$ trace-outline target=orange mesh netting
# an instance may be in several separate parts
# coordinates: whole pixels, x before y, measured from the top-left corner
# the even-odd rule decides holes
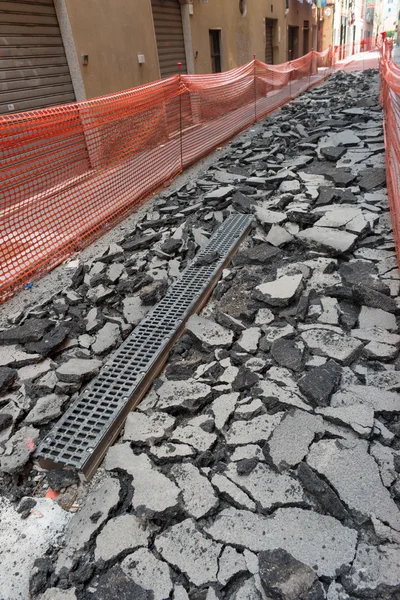
[[[384,110],[385,119],[384,123],[385,139],[386,174],[387,186],[396,249],[399,265],[400,263],[400,145],[400,67],[392,61],[392,44],[385,39],[380,45],[381,98]]]
[[[184,168],[302,92],[321,81],[330,73],[333,56],[329,49],[321,53],[313,51],[299,59],[279,65],[267,65],[257,60],[225,73],[209,75],[178,75],[120,93],[84,102],[0,117],[0,302],[87,245],[126,216],[154,191],[177,175]]]
[[[373,51],[377,49],[377,40],[371,37],[369,38],[365,38],[360,41],[333,47],[332,52],[332,62],[335,69],[349,71],[362,70],[372,68],[378,68],[378,53]]]
[[[0,299],[4,299],[17,288],[48,270],[85,246],[126,215],[149,193],[181,171],[179,131],[180,127],[180,99],[184,87],[178,76],[110,96],[80,103],[7,116],[0,119],[1,159],[0,179],[1,183],[0,202]]]

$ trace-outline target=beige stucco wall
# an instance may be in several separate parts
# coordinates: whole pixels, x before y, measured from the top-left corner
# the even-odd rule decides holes
[[[316,43],[316,23],[313,19],[313,12],[311,7],[306,0],[301,3],[297,0],[290,0],[289,9],[286,19],[286,34],[288,26],[294,26],[299,28],[298,47],[298,57],[303,56],[303,47],[304,33],[303,26],[305,21],[309,21],[309,32],[308,51],[310,51]]]
[[[320,48],[317,47],[317,49],[322,50],[326,50],[329,46],[333,46],[333,39],[334,17],[334,12],[335,8],[333,4],[329,4],[329,6],[321,9],[319,9],[319,14],[322,19],[319,25],[320,29]],[[325,12],[325,8],[330,8],[330,17],[326,16]]]
[[[154,34],[150,0],[65,0],[65,3],[79,61],[86,97],[90,98],[127,89],[159,78],[158,58]],[[88,66],[82,66],[80,57],[86,53],[89,57]],[[145,54],[145,65],[139,65],[137,54]]]
[[[71,36],[69,47],[74,44],[84,92],[83,97],[91,98],[127,89],[159,78],[158,56],[152,17],[151,0],[56,0],[63,4]],[[209,29],[221,29],[222,71],[242,65],[252,60],[254,53],[260,60],[265,61],[265,19],[275,19],[273,42],[275,64],[287,61],[287,25],[299,25],[299,55],[303,52],[303,20],[310,21],[310,50],[312,46],[312,11],[306,0],[302,3],[297,0],[290,0],[290,12],[285,16],[285,2],[281,0],[247,0],[247,14],[243,17],[239,9],[239,0],[194,0],[189,12],[187,5],[183,10],[187,54],[192,51],[194,73],[211,73],[211,56],[209,36]],[[145,64],[139,66],[137,54],[145,54]],[[81,55],[89,55],[88,66],[82,66]],[[183,5],[187,0],[179,0]],[[74,49],[69,48],[70,55]]]
[[[193,0],[193,14],[191,18],[191,23],[195,68],[196,73],[211,73],[211,61],[209,35],[209,29],[221,29],[221,44],[222,66],[223,71],[236,67],[252,60],[254,54],[261,60],[265,60],[265,18],[280,19],[279,25],[282,30],[282,19],[284,19],[284,8],[282,0],[247,0],[247,16],[242,16],[239,9],[239,0],[209,0],[205,3],[200,0]],[[274,42],[277,47],[277,62],[281,62],[278,47],[278,33]],[[285,32],[281,31],[281,36]]]

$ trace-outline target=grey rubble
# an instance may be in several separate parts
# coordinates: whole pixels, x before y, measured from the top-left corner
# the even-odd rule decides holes
[[[163,295],[169,284],[185,269],[230,211],[254,215],[254,227],[223,274],[205,310],[189,319],[185,333],[171,351],[166,367],[136,410],[129,415],[120,438],[113,444],[89,489],[79,486],[80,510],[70,519],[61,549],[37,563],[31,574],[32,598],[114,598],[119,596],[181,600],[192,598],[247,600],[268,596],[286,600],[350,600],[354,597],[389,600],[398,586],[399,425],[400,397],[398,309],[399,281],[382,170],[383,148],[371,140],[382,136],[382,116],[378,107],[378,79],[373,72],[349,74],[338,73],[233,141],[223,154],[213,157],[206,172],[160,194],[137,217],[135,224],[89,263],[78,265],[67,288],[39,306],[27,307],[4,324],[0,352],[0,469],[6,482],[18,477],[29,496],[41,476],[31,455],[39,438],[107,362],[111,353]],[[17,515],[20,532],[38,516],[28,500]],[[76,479],[65,471],[58,474],[61,496],[75,492]],[[377,103],[366,111],[358,105],[365,101],[365,91]]]

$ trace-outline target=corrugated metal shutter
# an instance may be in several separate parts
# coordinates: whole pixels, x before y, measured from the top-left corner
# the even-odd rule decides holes
[[[180,5],[178,0],[152,0],[153,16],[161,76],[161,78],[168,77],[177,73],[177,63],[182,62],[182,72],[187,73],[185,49]]]
[[[0,0],[0,114],[36,109],[76,101],[53,0]]]

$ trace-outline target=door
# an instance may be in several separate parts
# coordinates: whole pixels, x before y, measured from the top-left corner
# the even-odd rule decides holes
[[[218,73],[222,71],[221,50],[221,46],[220,42],[221,32],[220,30],[209,30],[210,40],[211,61],[212,73]]]
[[[308,54],[309,50],[309,21],[304,21],[303,30],[303,56],[307,54]]]
[[[28,0],[0,0],[0,114],[5,114],[48,107],[76,101],[53,0],[38,0],[34,3]]]
[[[157,46],[161,79],[167,77],[177,74],[178,70],[177,64],[182,62],[181,73],[187,73],[186,57],[181,13],[179,0],[152,0],[152,6],[154,26]]]
[[[341,21],[340,40],[340,58],[342,59],[347,57],[347,50],[346,46],[347,38],[347,19],[343,16]]]
[[[292,60],[298,57],[298,38],[299,26],[288,26],[288,60]]]
[[[274,20],[272,19],[265,19],[265,42],[266,40],[265,49],[265,64],[274,64],[273,57],[273,42]]]

